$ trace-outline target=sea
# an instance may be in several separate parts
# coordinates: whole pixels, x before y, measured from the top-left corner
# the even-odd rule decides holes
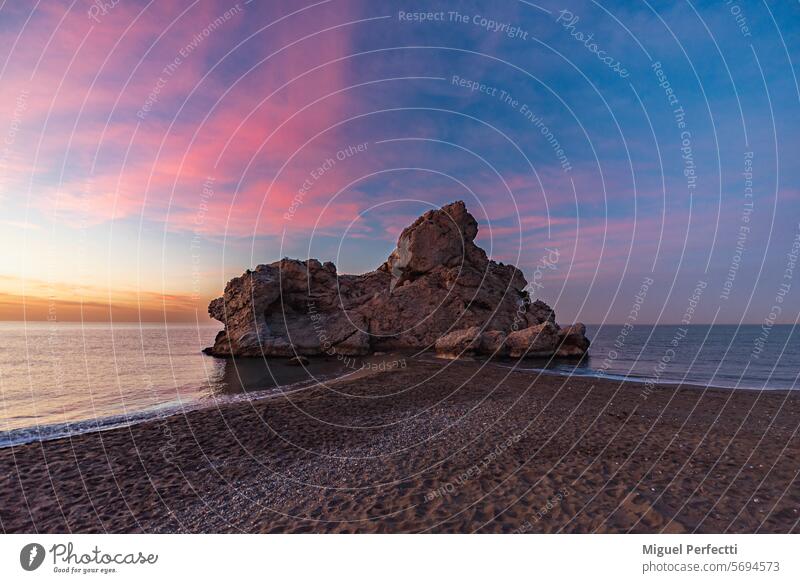
[[[176,324],[0,322],[0,447],[71,436],[90,431],[114,428],[238,400],[265,398],[298,390],[322,380],[351,375],[364,364],[352,360],[312,359],[308,367],[290,367],[284,360],[240,359],[218,359],[201,353],[213,340],[220,327]],[[589,356],[579,361],[557,362],[529,360],[502,364],[534,375],[547,374],[599,377],[643,383],[708,386],[737,390],[795,390],[800,372],[800,330],[790,325],[645,326],[587,325],[587,335],[592,341]]]

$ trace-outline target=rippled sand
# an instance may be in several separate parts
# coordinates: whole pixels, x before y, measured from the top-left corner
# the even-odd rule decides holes
[[[800,399],[784,392],[759,393],[663,386],[645,398],[640,384],[517,373],[474,362],[409,362],[409,366],[266,401],[242,403],[100,433],[0,450],[0,524],[6,532],[671,532],[798,532],[800,515]]]

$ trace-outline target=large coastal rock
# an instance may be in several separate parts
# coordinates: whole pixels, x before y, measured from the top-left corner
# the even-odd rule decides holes
[[[361,355],[375,351],[435,349],[442,355],[453,357],[469,354],[521,357],[528,356],[582,356],[590,346],[580,323],[562,330],[556,325],[553,310],[542,301],[531,302],[521,270],[489,260],[484,251],[474,243],[479,224],[460,201],[427,212],[402,231],[395,250],[377,270],[361,275],[339,275],[334,264],[286,259],[250,270],[227,284],[223,296],[210,302],[209,315],[226,325],[207,352],[219,356]]]

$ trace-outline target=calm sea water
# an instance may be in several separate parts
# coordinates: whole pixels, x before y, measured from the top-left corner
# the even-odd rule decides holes
[[[211,344],[218,328],[181,325],[96,324],[0,323],[0,446],[70,435],[100,428],[114,427],[228,401],[277,392],[322,378],[329,378],[353,372],[335,359],[311,362],[309,374],[300,367],[290,367],[282,362],[265,363],[257,359],[221,360],[203,355],[200,349]],[[683,383],[745,389],[795,389],[800,371],[800,332],[790,326],[775,326],[765,331],[759,326],[691,326],[687,328],[639,325],[624,335],[622,326],[590,326],[587,333],[592,340],[591,356],[577,364],[525,362],[523,367],[535,371],[546,369],[553,373],[599,376],[643,382],[653,378],[663,383]]]
[[[219,328],[208,326],[136,324],[27,323],[1,322],[0,327],[0,447],[42,439],[61,437],[93,430],[116,427],[228,401],[256,396],[347,373],[346,367],[335,361],[314,361],[308,367],[309,374],[301,367],[291,367],[281,361],[267,364],[257,359],[223,360],[204,355],[200,351],[211,344]]]
[[[535,370],[546,369],[556,373],[593,376],[638,382],[658,381],[663,384],[688,384],[737,389],[794,389],[800,387],[800,328],[789,325],[775,325],[770,328],[763,328],[758,325],[698,325],[685,327],[666,325],[653,326],[639,325],[627,330],[619,325],[587,326],[587,335],[592,341],[589,357],[578,363],[546,363],[539,367],[529,367]]]

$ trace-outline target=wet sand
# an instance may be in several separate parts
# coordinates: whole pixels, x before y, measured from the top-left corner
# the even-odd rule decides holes
[[[785,392],[763,392],[659,386],[648,396],[641,384],[512,372],[497,366],[464,361],[408,362],[408,366],[262,401],[237,403],[119,429],[0,450],[0,527],[6,532],[576,532],[800,532],[800,398]]]

